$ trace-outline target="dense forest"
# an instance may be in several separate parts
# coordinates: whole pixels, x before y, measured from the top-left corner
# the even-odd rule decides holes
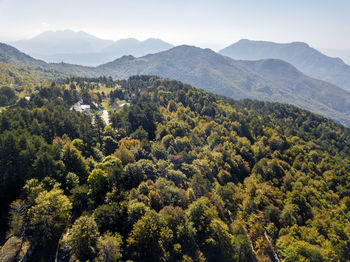
[[[6,89],[0,89],[0,97],[9,108],[0,112],[0,199],[1,211],[0,229],[1,261],[72,261],[289,261],[350,261],[350,130],[325,118],[290,105],[248,100],[237,101],[208,93],[177,81],[150,76],[136,76],[128,79],[114,81],[110,78],[71,78],[55,82],[37,84],[28,100]],[[90,114],[71,110],[71,106],[81,100],[92,108]],[[100,106],[109,110],[109,122],[102,119]]]

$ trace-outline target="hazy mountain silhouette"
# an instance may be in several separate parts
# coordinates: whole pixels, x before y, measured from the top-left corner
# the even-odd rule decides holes
[[[346,64],[339,58],[333,58],[325,55],[305,43],[299,42],[295,42],[287,44],[283,44],[264,41],[252,41],[245,39],[243,39],[221,50],[219,53],[230,57],[234,59],[249,60],[255,60],[272,58],[277,59],[281,59],[292,64],[307,75],[338,85],[340,87],[350,91],[350,66]]]
[[[15,41],[10,44],[22,51],[31,55],[52,55],[62,53],[82,53],[97,52],[109,45],[113,44],[113,40],[105,40],[86,33],[82,31],[76,32],[69,30],[63,30],[59,31],[47,31],[40,34],[32,38],[23,40]]]
[[[82,31],[76,32],[69,30],[64,30],[62,31],[48,31],[30,39],[15,41],[9,43],[12,45],[22,51],[36,58],[52,63],[58,63],[62,62],[90,66],[95,66],[117,59],[124,55],[132,55],[137,57],[152,53],[155,53],[169,49],[174,46],[159,39],[153,39],[151,38],[144,41],[139,41],[132,38],[119,40],[115,42],[98,38]]]
[[[133,38],[129,38],[127,39],[122,39],[117,41],[111,45],[103,49],[102,52],[117,55],[120,57],[124,55],[132,55],[136,57],[144,56],[145,55],[159,52],[167,50],[175,46],[165,42],[159,39],[151,38],[143,41],[139,41]]]

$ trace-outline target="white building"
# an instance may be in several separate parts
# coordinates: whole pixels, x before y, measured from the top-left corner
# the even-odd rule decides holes
[[[70,110],[74,110],[78,112],[84,112],[89,114],[89,115],[91,114],[91,110],[90,105],[84,104],[83,105],[83,100],[80,100],[71,107]]]

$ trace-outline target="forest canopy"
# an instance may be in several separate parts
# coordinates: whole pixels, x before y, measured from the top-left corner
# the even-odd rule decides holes
[[[325,118],[290,105],[246,100],[237,101],[208,93],[177,81],[150,76],[136,76],[128,79],[114,81],[109,78],[71,78],[56,82],[39,84],[29,99],[14,99],[17,105],[0,113],[0,193],[1,215],[1,257],[12,255],[17,260],[30,249],[29,261],[46,261],[56,258],[60,261],[251,261],[275,261],[276,256],[282,261],[350,261],[350,130]],[[81,100],[92,108],[90,114],[71,110],[71,106]],[[109,108],[109,122],[103,121],[100,107]]]

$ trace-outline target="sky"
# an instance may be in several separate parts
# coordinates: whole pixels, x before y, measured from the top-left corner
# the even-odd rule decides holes
[[[350,0],[202,0],[75,0],[0,0],[0,40],[4,41],[14,39],[29,38],[48,30],[56,30],[71,29],[77,31],[81,30],[105,39],[117,40],[123,38],[133,37],[142,40],[151,37],[158,38],[176,45],[183,44],[190,44],[202,47],[207,47],[218,50],[243,38],[254,40],[264,40],[284,43],[295,41],[306,42],[313,47],[326,50],[350,50]]]

